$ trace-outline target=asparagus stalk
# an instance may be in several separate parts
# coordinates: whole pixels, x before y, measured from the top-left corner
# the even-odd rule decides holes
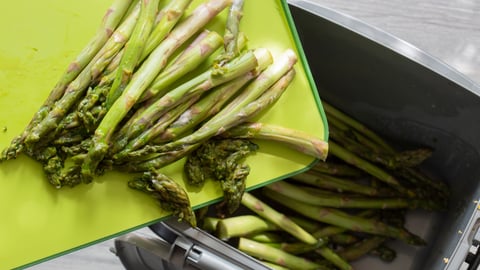
[[[146,171],[154,169],[159,169],[183,158],[200,146],[200,144],[193,144],[180,149],[172,150],[167,152],[154,154],[153,156],[148,155],[146,156],[142,153],[137,157],[132,157],[125,163],[116,164],[116,166],[119,170],[133,173]],[[141,158],[139,162],[135,162],[137,158]]]
[[[91,181],[97,167],[104,157],[108,150],[108,146],[113,133],[120,122],[138,100],[145,90],[155,77],[165,65],[167,60],[176,49],[195,33],[229,4],[229,0],[211,0],[196,8],[189,17],[175,28],[149,56],[143,63],[123,92],[121,96],[116,100],[97,128],[93,137],[93,144],[82,165],[82,175],[87,181]]]
[[[332,236],[346,232],[349,230],[345,228],[332,225],[328,225],[330,226],[325,226],[314,231],[312,234],[314,237],[319,238],[325,237]],[[375,216],[376,212],[372,210],[366,210],[356,214],[356,216],[361,217],[367,218],[371,218]]]
[[[181,18],[187,8],[191,2],[191,0],[175,0],[169,2],[169,4],[162,9],[158,13],[157,17],[155,21],[155,26],[150,36],[149,36],[141,57],[142,62],[167,36],[170,32],[176,25]],[[105,83],[110,85],[113,81],[117,72],[119,66],[125,50],[121,50],[112,60],[105,70]]]
[[[284,266],[290,269],[302,269],[300,270],[314,269],[318,270],[324,269],[328,269],[316,263],[310,261],[304,258],[293,255],[279,249],[269,246],[265,244],[253,241],[243,237],[239,239],[238,249],[243,252],[254,257],[261,258],[266,261],[268,261],[279,265]]]
[[[239,215],[241,216],[230,217],[221,219],[217,222],[216,229],[216,234],[219,239],[226,240],[236,237],[249,235],[250,234],[268,231],[276,230],[280,229],[276,225],[259,217],[252,215]]]
[[[291,176],[291,179],[295,180],[295,181],[307,184],[321,188],[335,191],[340,192],[348,192],[367,195],[372,196],[378,196],[383,194],[379,189],[365,185],[360,184],[353,181],[319,173],[306,172],[297,175]]]
[[[356,177],[359,177],[363,175],[363,172],[355,167],[345,164],[341,163],[337,163],[326,161],[324,162],[320,162],[316,163],[314,167],[312,167],[312,170],[315,171],[334,176]]]
[[[385,236],[399,239],[407,243],[414,245],[425,245],[425,241],[419,237],[402,228],[391,226],[377,220],[364,218],[347,214],[344,212],[331,208],[315,206],[298,201],[277,193],[266,189],[264,194],[269,198],[277,202],[286,207],[296,211],[301,214],[321,222],[334,225],[345,228],[349,230],[362,232]]]
[[[13,139],[9,147],[2,152],[1,160],[6,160],[15,158],[24,150],[24,142],[31,132],[48,114],[55,102],[62,97],[67,87],[80,73],[87,66],[97,53],[103,46],[121,20],[132,1],[130,0],[115,0],[108,9],[96,34],[88,43],[75,59],[68,67],[54,87],[50,92],[49,95],[37,112],[35,113],[30,122],[21,134]]]
[[[284,181],[280,181],[266,186],[265,188],[277,193],[282,194],[296,200],[314,205],[321,206],[339,208],[360,208],[369,209],[373,208],[378,209],[401,208],[415,209],[420,208],[431,210],[438,210],[439,208],[434,205],[429,201],[408,199],[404,198],[373,198],[357,197],[339,194],[337,195],[326,195],[303,189],[295,185],[290,184]]]
[[[195,227],[196,225],[196,220],[195,215],[191,207],[187,192],[177,183],[172,179],[157,171],[144,172],[140,177],[138,177],[128,182],[129,187],[134,189],[139,190],[151,195],[161,203],[161,207],[165,210],[170,211],[176,216],[188,222]]]
[[[284,267],[277,264],[276,264],[269,262],[265,261],[261,261],[262,263],[263,264],[269,267],[274,270],[289,270],[289,268]]]
[[[380,152],[386,152],[390,153],[391,152],[387,151],[380,145],[366,136],[354,129],[352,127],[338,119],[334,115],[328,114],[327,113],[328,122],[329,126],[335,127],[340,130],[344,132],[346,132],[352,137],[353,137],[359,142],[363,145],[369,148],[371,151],[379,153]]]
[[[327,240],[322,238],[320,238],[317,243],[312,245],[301,242],[297,242],[291,243],[287,242],[269,243],[264,243],[272,247],[274,247],[284,251],[290,254],[297,255],[298,255],[310,252],[315,250],[326,245],[327,244]],[[249,237],[246,237],[249,239],[254,241],[261,242]]]
[[[130,38],[132,34],[136,24],[136,22],[140,14],[140,5],[141,4],[137,3],[132,10],[125,19],[118,27],[113,33],[111,37],[107,40],[105,46],[98,53],[103,56],[95,62],[92,67],[92,78],[95,79],[99,77],[103,71],[112,60],[119,52],[124,46]]]
[[[197,125],[206,119],[218,113],[227,102],[245,85],[254,78],[269,65],[272,63],[271,55],[268,54],[261,58],[256,69],[251,71],[246,74],[239,77],[234,80],[219,86],[198,102],[192,106],[186,111],[159,136],[154,142],[159,143],[172,140],[183,134]]]
[[[406,168],[399,168],[394,171],[394,173],[417,185],[422,183],[427,185],[427,187],[439,191],[444,197],[448,197],[448,189],[443,182],[433,180],[428,177],[422,177],[417,169],[411,167],[414,165],[418,165],[426,156],[430,155],[430,151],[427,149],[423,154],[420,150],[420,158],[415,158],[414,157],[413,161],[408,159],[413,155],[409,151],[399,153],[393,150],[387,150],[372,140],[359,133],[333,115],[329,115],[329,125],[345,133],[347,133],[353,138],[361,144],[366,146],[372,150],[367,152],[384,153],[400,156],[400,160],[406,160],[408,167]],[[413,153],[415,157],[419,153],[414,150]],[[357,151],[364,152],[364,151],[357,149]]]
[[[244,91],[212,118],[204,124],[195,132],[177,140],[164,145],[150,146],[144,147],[140,152],[134,151],[130,153],[137,156],[159,152],[167,152],[172,150],[197,144],[209,139],[211,137],[220,134],[231,127],[246,121],[277,100],[286,89],[295,75],[295,70],[290,68],[294,61],[292,61],[291,57],[297,58],[288,51],[284,56],[279,67],[274,64],[273,71],[271,66],[259,75]],[[284,71],[284,68],[288,68],[283,76],[278,81],[274,78],[279,76],[278,71]],[[277,81],[266,91],[264,88],[271,84],[272,80]],[[254,92],[266,92],[259,97],[260,93]],[[259,98],[251,102],[250,100],[258,97]]]
[[[159,134],[161,133],[187,109],[200,98],[198,94],[197,96],[192,97],[184,102],[171,109],[161,116],[153,126],[146,130],[137,137],[131,140],[127,145],[121,152],[117,154],[117,158],[121,156],[123,153],[127,153],[131,151],[136,150],[142,147],[148,143]]]
[[[333,115],[359,132],[363,134],[369,138],[374,141],[379,145],[383,147],[386,151],[390,152],[394,152],[394,149],[382,138],[370,129],[363,124],[344,113],[324,101],[322,104],[325,111],[329,114]]]
[[[150,36],[149,36],[144,49],[142,55],[140,59],[142,60],[146,58],[165,38],[171,31],[179,21],[190,4],[193,0],[171,0],[165,7],[159,11],[155,21],[155,26],[152,31]]]
[[[300,216],[291,216],[293,215],[289,216],[291,220],[297,224],[305,230],[313,235],[312,233],[324,226],[320,223]],[[314,238],[318,238],[320,237],[316,237]]]
[[[352,270],[353,268],[350,264],[330,248],[325,246],[323,246],[319,248],[315,250],[315,251],[327,260],[333,264],[339,269],[344,270]]]
[[[219,75],[213,75],[213,68],[205,72],[170,91],[143,111],[129,127],[125,136],[128,138],[133,138],[137,136],[147,128],[163,114],[169,109],[186,100],[195,95],[200,95],[214,87],[233,79],[254,69],[258,63],[254,53],[255,52],[249,51],[226,65],[227,72]]]
[[[386,244],[381,244],[376,248],[372,250],[370,250],[368,254],[371,255],[379,257],[382,261],[387,262],[392,262],[396,257],[396,251],[393,249],[385,245]]]
[[[340,245],[344,246],[353,244],[359,241],[359,237],[355,236],[351,234],[345,233],[340,233],[329,236],[329,240],[331,241],[331,243]]]
[[[365,239],[353,245],[347,247],[338,251],[338,255],[344,259],[348,261],[353,261],[358,259],[369,253],[377,248],[387,240],[387,238],[380,236],[373,236]]]
[[[211,233],[215,233],[217,229],[216,230],[218,222],[222,219],[214,217],[205,217],[202,221],[201,228],[204,230]]]
[[[236,211],[242,198],[245,188],[245,180],[250,171],[249,166],[243,163],[243,160],[258,149],[257,145],[247,140],[216,140],[212,139],[203,144],[187,157],[184,167],[185,177],[189,185],[201,186],[206,179],[212,179],[220,182],[224,195],[224,200],[218,207],[221,212],[229,215]]]
[[[216,33],[205,30],[200,34],[197,37],[190,46],[177,57],[172,64],[166,67],[157,77],[149,88],[145,91],[140,100],[141,103],[147,99],[151,99],[147,102],[144,102],[144,106],[141,106],[122,128],[118,133],[121,138],[117,138],[114,148],[114,153],[124,148],[129,138],[121,135],[128,133],[127,132],[130,126],[135,124],[135,123],[145,110],[155,101],[152,95],[156,95],[157,99],[163,97],[164,93],[169,90],[168,86],[187,73],[195,68],[221,45],[221,37]]]
[[[365,160],[350,152],[344,148],[333,141],[329,141],[329,146],[330,154],[339,158],[352,165],[356,166],[360,169],[368,173],[382,181],[388,184],[400,192],[407,195],[412,197],[414,196],[413,192],[409,190],[402,186],[398,180],[392,175],[383,169]]]
[[[331,139],[339,143],[348,150],[371,162],[377,163],[382,165],[389,169],[394,169],[417,166],[430,156],[432,152],[431,149],[423,148],[395,153],[381,153],[372,151],[366,146],[359,143],[334,127],[332,125],[329,130]]]
[[[141,2],[140,14],[132,34],[125,46],[124,52],[114,80],[106,99],[106,105],[107,109],[110,108],[113,103],[119,96],[130,80],[134,70],[140,62],[144,47],[147,40],[153,27],[155,17],[157,13],[159,0],[150,0]]]
[[[168,90],[168,86],[189,72],[190,72],[196,68],[210,56],[213,52],[219,48],[223,40],[219,34],[213,31],[204,30],[202,33],[200,33],[194,41],[175,59],[173,63],[166,67],[165,70],[160,73],[152,83],[152,85],[145,91],[140,99],[140,103],[155,96],[160,98]]]
[[[283,214],[274,209],[260,200],[249,193],[244,193],[242,199],[241,203],[246,207],[256,213],[260,216],[276,225],[292,235],[292,236],[305,243],[312,245],[317,244],[318,240]]]
[[[220,68],[223,64],[234,58],[240,52],[237,41],[240,32],[239,29],[241,19],[243,16],[243,8],[244,0],[233,0],[232,4],[231,4],[227,18],[225,31],[224,38],[224,53],[219,56],[217,60]]]
[[[426,175],[419,170],[415,168],[405,168],[394,171],[394,173],[405,179],[418,186],[425,186],[425,188],[429,190],[437,197],[444,202],[446,202],[450,193],[448,186],[444,182],[435,180]]]
[[[282,143],[300,152],[320,159],[325,161],[328,154],[328,143],[308,133],[297,130],[295,130],[270,124],[261,123],[255,122],[257,123],[246,123],[240,124],[222,133],[222,136],[229,137],[238,138],[259,139],[270,140]]]
[[[259,233],[255,233],[247,235],[246,237],[251,240],[264,243],[280,243],[284,240],[282,236],[280,234],[273,232],[261,232]]]

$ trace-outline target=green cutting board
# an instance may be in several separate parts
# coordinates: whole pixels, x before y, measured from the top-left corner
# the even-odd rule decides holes
[[[113,172],[98,178],[91,184],[83,184],[73,188],[56,189],[48,183],[39,164],[23,155],[17,159],[0,163],[0,269],[7,269],[31,265],[153,223],[169,215],[161,210],[154,200],[139,192],[129,189],[126,184],[132,175]],[[44,0],[40,1],[17,0],[13,1],[0,1],[0,35],[3,39],[0,43],[0,149],[7,147],[14,136],[20,134],[67,66],[97,30],[102,16],[110,4],[111,0]],[[270,49],[274,57],[288,48],[295,49],[300,60],[295,67],[297,75],[287,91],[273,107],[257,120],[308,132],[324,139],[328,137],[325,119],[318,95],[298,40],[285,2],[277,0],[245,0],[244,13],[241,28],[249,38],[248,48],[264,47]],[[251,173],[247,180],[248,189],[252,189],[305,170],[314,163],[314,159],[274,143],[259,142],[260,151],[246,160],[251,167]],[[220,200],[222,193],[218,185],[209,182],[201,189],[187,188],[193,206],[199,207]],[[182,174],[183,159],[162,170],[183,185]],[[222,34],[226,16],[226,10],[206,28],[215,30]],[[193,1],[188,13],[201,1]]]

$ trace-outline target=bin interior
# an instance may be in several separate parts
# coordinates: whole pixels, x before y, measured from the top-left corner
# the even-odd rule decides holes
[[[412,231],[424,237],[429,242],[426,247],[416,249],[398,244],[397,261],[388,265],[389,269],[443,269],[463,234],[468,233],[464,230],[476,208],[476,202],[480,196],[480,154],[480,102],[478,86],[451,68],[412,46],[381,31],[346,16],[316,5],[302,1],[291,1],[290,9],[301,41],[321,98],[361,121],[381,134],[400,143],[416,144],[433,148],[434,154],[424,165],[426,171],[449,184],[452,193],[448,211],[436,214],[413,212],[408,218],[407,227]],[[377,261],[364,260],[358,263],[358,269],[385,269],[383,265]]]

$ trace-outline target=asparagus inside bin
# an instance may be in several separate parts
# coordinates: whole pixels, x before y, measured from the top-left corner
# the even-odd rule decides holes
[[[274,269],[352,269],[351,263],[366,256],[375,257],[387,263],[395,259],[396,253],[391,244],[395,241],[401,241],[413,246],[423,246],[429,243],[405,227],[405,220],[407,212],[417,209],[424,211],[442,211],[446,209],[449,193],[449,189],[443,181],[429,177],[421,168],[423,161],[427,160],[434,150],[422,147],[400,148],[350,116],[345,114],[328,103],[324,102],[331,130],[327,160],[319,162],[307,171],[268,185],[243,195],[240,208],[232,214],[227,216],[216,207],[201,209],[198,213],[207,213],[198,217],[200,227],[237,247],[238,249],[263,261]],[[233,138],[252,139],[273,139],[263,134],[269,134],[270,128],[254,123],[244,123],[221,135],[223,139],[229,140]],[[287,137],[288,132],[283,132],[279,129],[275,137]],[[307,139],[297,135],[297,140]]]

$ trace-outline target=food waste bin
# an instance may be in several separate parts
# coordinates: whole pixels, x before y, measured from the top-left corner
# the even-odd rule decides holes
[[[382,135],[395,141],[431,147],[434,151],[432,157],[423,164],[424,169],[449,185],[451,192],[448,210],[439,213],[411,212],[407,218],[406,228],[426,239],[428,245],[418,248],[397,243],[397,257],[394,262],[387,265],[377,260],[362,259],[354,264],[356,269],[400,269],[404,270],[437,269],[477,269],[479,258],[476,253],[480,240],[480,206],[478,202],[480,195],[480,87],[457,71],[411,45],[395,37],[355,19],[309,1],[289,0],[289,8],[321,98],[356,118]],[[227,265],[222,263],[231,259],[232,269],[262,269],[253,258],[237,254],[235,250],[218,248],[203,258],[211,260],[194,266],[195,259],[202,251],[191,247],[212,247],[218,239],[206,237],[202,233],[179,227],[170,221],[154,225],[152,229],[169,241],[161,242],[167,246],[162,250],[150,247],[151,242],[140,243],[142,239],[127,235],[116,239],[117,254],[127,268],[136,269],[168,269],[167,265],[151,264],[159,259],[162,251],[171,256],[176,252],[182,252],[184,269],[218,269]],[[171,244],[178,237],[188,242],[183,248]],[[190,254],[186,251],[197,251]]]

